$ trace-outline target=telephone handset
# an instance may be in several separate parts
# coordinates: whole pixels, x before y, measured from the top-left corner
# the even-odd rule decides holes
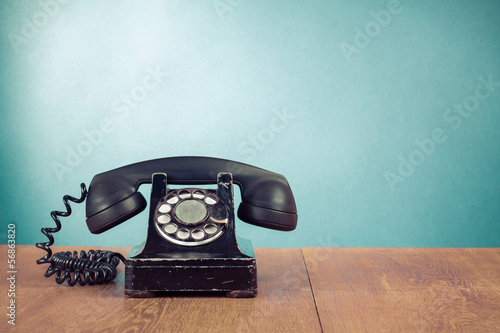
[[[215,184],[218,172],[228,171],[232,173],[234,182],[241,188],[242,202],[238,210],[238,216],[242,221],[259,226],[277,230],[290,231],[295,229],[297,221],[296,209],[294,199],[288,183],[284,176],[246,164],[220,159],[204,157],[173,157],[142,162],[130,165],[99,174],[94,177],[90,185],[86,204],[87,224],[90,231],[96,234],[103,232],[121,223],[144,210],[147,204],[145,198],[137,191],[140,184],[151,183],[151,175],[156,172],[166,172],[169,184],[197,185],[208,184]]]
[[[224,291],[231,297],[254,297],[257,290],[255,257],[249,241],[237,238],[234,228],[234,214],[233,183],[240,187],[242,201],[238,209],[238,217],[243,221],[257,226],[284,231],[294,230],[297,222],[297,212],[292,192],[286,178],[279,174],[242,163],[217,158],[199,157],[171,157],[132,164],[96,175],[92,180],[88,192],[83,183],[81,198],[66,196],[63,199],[67,212],[51,212],[57,228],[43,228],[42,232],[49,238],[49,242],[38,243],[37,247],[47,250],[47,255],[36,262],[51,264],[44,276],[56,275],[56,283],[91,284],[108,282],[116,277],[116,267],[121,259],[125,264],[125,293],[132,297],[152,297],[164,292],[193,291]],[[50,248],[53,243],[52,233],[61,230],[59,216],[68,216],[72,212],[68,201],[80,203],[86,199],[87,226],[92,233],[99,234],[112,228],[143,211],[147,205],[145,198],[138,191],[139,186],[146,183],[152,183],[148,232],[146,242],[134,248],[127,258],[117,253],[106,251],[82,251],[80,255],[62,252],[52,255]],[[216,184],[216,190],[191,187],[168,190],[170,184],[197,185]]]

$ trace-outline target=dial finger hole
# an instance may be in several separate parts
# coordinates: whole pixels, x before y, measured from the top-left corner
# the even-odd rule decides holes
[[[170,224],[166,224],[163,228],[163,230],[169,234],[172,234],[176,232],[178,228],[177,225],[176,225],[172,223],[168,223]]]
[[[199,229],[194,229],[191,234],[192,238],[196,240],[200,240],[204,238],[205,236],[205,234],[203,230]]]
[[[218,224],[227,224],[228,220],[227,218],[221,220],[217,219],[213,218],[215,217],[210,217],[210,221],[211,221]]]
[[[161,215],[157,218],[157,222],[160,224],[165,224],[170,222],[171,220],[171,219],[170,215]]]
[[[218,229],[216,225],[212,224],[208,224],[204,227],[204,231],[208,234],[210,235],[216,233]]]
[[[167,213],[171,211],[171,206],[167,204],[163,204],[158,208],[159,212],[163,213]]]
[[[193,197],[197,199],[203,199],[205,197],[205,193],[199,190],[197,190],[193,192]]]
[[[215,197],[210,195],[205,198],[205,202],[210,205],[213,205],[217,203],[217,201]]]
[[[174,196],[171,197],[167,199],[167,203],[172,204],[172,205],[177,203],[179,200],[179,198],[178,197],[174,195]]]
[[[180,240],[184,240],[188,238],[189,238],[190,234],[189,230],[183,228],[183,229],[178,230],[176,234],[177,238],[182,239]]]
[[[182,190],[180,191],[179,192],[179,197],[182,199],[190,198],[192,193],[187,190]]]

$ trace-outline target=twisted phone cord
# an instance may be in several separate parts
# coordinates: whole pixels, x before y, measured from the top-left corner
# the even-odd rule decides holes
[[[48,242],[41,242],[36,244],[37,247],[47,252],[45,256],[37,260],[37,264],[49,263],[50,265],[44,275],[45,277],[49,277],[55,274],[55,279],[58,284],[62,284],[65,280],[70,286],[74,286],[77,282],[81,285],[90,285],[106,283],[112,281],[117,275],[116,268],[120,261],[125,262],[125,258],[120,253],[108,251],[98,250],[80,251],[80,255],[75,251],[58,252],[53,255],[50,246],[54,245],[54,238],[52,234],[61,231],[61,223],[58,217],[67,217],[71,215],[72,211],[69,201],[80,204],[85,201],[88,194],[85,184],[81,183],[81,197],[77,198],[67,195],[63,196],[63,202],[67,211],[52,211],[50,215],[56,224],[56,228],[42,228],[41,232],[48,238]]]

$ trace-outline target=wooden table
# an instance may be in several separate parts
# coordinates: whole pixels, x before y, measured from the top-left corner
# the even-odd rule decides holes
[[[257,259],[259,292],[256,298],[238,299],[205,296],[199,297],[184,296],[141,299],[125,297],[123,292],[124,274],[122,264],[116,281],[108,285],[76,287],[55,284],[53,277],[49,279],[42,277],[47,265],[36,265],[35,261],[44,253],[33,246],[16,246],[15,297],[9,297],[9,288],[6,245],[0,245],[0,251],[4,277],[1,283],[2,330],[14,327],[6,322],[10,299],[15,299],[15,329],[21,332],[89,332],[96,331],[129,332],[139,331],[154,332],[372,332],[434,332],[439,331],[500,332],[500,249],[336,248],[292,248],[284,249],[262,248],[255,250]],[[113,248],[112,250],[127,254],[130,248]],[[57,251],[68,249],[53,247]]]

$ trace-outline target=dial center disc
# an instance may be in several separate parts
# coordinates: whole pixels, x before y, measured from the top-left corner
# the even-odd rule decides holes
[[[201,221],[206,217],[207,213],[207,209],[205,205],[199,201],[195,200],[184,200],[177,205],[175,209],[175,215],[183,222],[187,224],[192,224],[197,223]]]

